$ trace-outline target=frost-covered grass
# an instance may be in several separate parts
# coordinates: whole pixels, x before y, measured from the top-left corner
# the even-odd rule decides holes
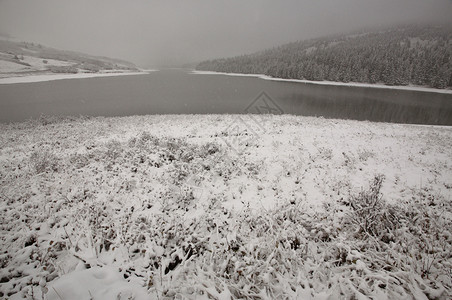
[[[290,116],[265,116],[259,119],[259,127],[245,127],[238,131],[228,130],[240,116],[174,116],[170,115],[117,118],[42,118],[36,121],[0,126],[0,195],[1,211],[0,296],[4,298],[53,299],[170,299],[174,298],[203,299],[251,298],[256,299],[366,299],[449,299],[452,294],[452,153],[452,128],[346,121]],[[238,152],[228,146],[243,138]]]

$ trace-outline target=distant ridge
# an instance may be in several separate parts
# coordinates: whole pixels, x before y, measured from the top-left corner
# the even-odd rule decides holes
[[[3,36],[0,40],[0,78],[15,76],[19,76],[36,75],[54,73],[72,74],[79,73],[87,73],[110,72],[116,71],[120,72],[135,71],[139,69],[132,63],[123,60],[85,54],[77,52],[60,50],[33,43],[14,41]]]
[[[369,31],[352,34],[333,36],[291,43],[252,54],[206,61],[199,63],[195,69],[199,70],[231,73],[262,74],[279,78],[325,81],[368,83],[376,83],[388,85],[412,85],[439,88],[452,88],[452,31],[451,27],[435,26],[404,26],[390,29]]]

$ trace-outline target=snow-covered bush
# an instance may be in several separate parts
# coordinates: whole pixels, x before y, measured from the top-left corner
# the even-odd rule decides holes
[[[36,174],[39,174],[45,172],[49,172],[58,171],[59,165],[59,160],[57,156],[50,150],[46,148],[46,151],[35,151],[31,153],[30,158],[30,163]]]
[[[393,233],[400,225],[398,220],[396,207],[387,204],[380,191],[384,180],[384,176],[380,174],[375,176],[370,186],[369,190],[361,191],[357,196],[352,196],[348,203],[351,209],[351,212],[348,217],[347,220],[352,231],[356,228],[356,233],[361,239],[368,235],[388,241]]]

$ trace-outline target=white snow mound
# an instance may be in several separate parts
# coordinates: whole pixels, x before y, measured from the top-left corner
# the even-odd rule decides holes
[[[115,268],[104,266],[103,268],[97,267],[70,273],[63,276],[50,285],[46,298],[48,300],[71,300],[94,299],[98,300],[123,299],[147,300],[149,296],[144,288],[137,284],[133,283],[127,282]]]

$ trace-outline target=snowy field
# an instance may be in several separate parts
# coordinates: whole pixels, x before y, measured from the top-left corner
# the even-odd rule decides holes
[[[0,126],[0,198],[1,208],[0,299],[11,299],[299,299],[451,299],[452,292],[452,128],[336,120],[300,116],[216,115],[168,115],[113,118],[61,118],[43,117],[38,120]]]
[[[205,75],[222,75],[233,76],[254,77],[266,80],[280,81],[287,82],[294,82],[311,84],[340,86],[361,87],[377,88],[390,89],[409,90],[416,91],[431,92],[448,94],[452,94],[452,89],[440,89],[418,86],[392,86],[381,84],[360,83],[356,82],[346,82],[322,81],[318,81],[295,79],[288,79],[272,77],[267,75],[261,74],[252,74],[232,73],[228,73],[209,71],[198,71],[196,70],[191,72],[192,74]]]

